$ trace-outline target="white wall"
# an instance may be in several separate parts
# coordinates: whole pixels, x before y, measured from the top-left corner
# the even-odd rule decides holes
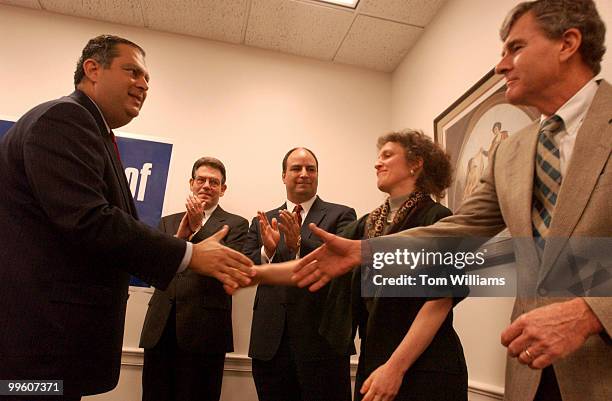
[[[425,129],[428,134],[433,136],[433,120],[490,70],[497,63],[501,50],[501,42],[498,35],[499,28],[507,12],[521,1],[513,0],[448,0],[413,48],[393,74],[392,85],[392,128],[416,127]],[[505,349],[500,344],[500,333],[508,324],[513,300],[501,298],[471,298],[461,303],[456,310],[455,324],[463,343],[468,364],[470,385],[499,393],[504,384]],[[612,81],[612,47],[610,30],[612,26],[612,2],[608,0],[595,0],[599,11],[608,28],[606,44],[609,50],[602,64],[602,76]]]

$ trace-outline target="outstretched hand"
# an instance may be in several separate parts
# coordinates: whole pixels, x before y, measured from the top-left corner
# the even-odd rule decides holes
[[[224,284],[224,288],[235,288],[248,285],[254,275],[253,264],[249,258],[238,252],[221,244],[219,241],[225,237],[229,231],[229,227],[226,224],[222,229],[202,242],[193,245],[193,252],[189,267],[196,272],[200,274],[210,276],[216,278]]]
[[[333,278],[345,274],[353,268],[361,263],[361,241],[346,239],[330,233],[322,229],[311,223],[309,227],[313,233],[325,242],[318,248],[300,260],[294,271],[292,278],[297,283],[299,287],[304,287],[309,286],[309,290],[314,292],[326,285]]]

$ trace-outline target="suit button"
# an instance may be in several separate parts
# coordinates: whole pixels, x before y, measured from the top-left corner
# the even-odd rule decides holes
[[[543,297],[548,295],[548,290],[544,288],[539,288],[538,290],[538,294]]]

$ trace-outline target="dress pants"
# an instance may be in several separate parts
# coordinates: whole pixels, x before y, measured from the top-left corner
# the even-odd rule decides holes
[[[252,359],[252,371],[259,401],[351,401],[350,367],[349,356],[340,356],[318,360],[298,361],[291,350],[291,341],[284,335],[275,357],[268,361]]]
[[[175,316],[175,309],[173,307],[161,338],[156,346],[151,349],[145,349],[142,381],[143,391],[142,401],[216,401],[220,399],[224,365],[225,353],[213,354],[198,354],[182,350],[177,346]]]
[[[554,370],[552,366],[550,366],[543,369],[542,375],[538,389],[534,398],[534,401],[562,401],[562,399]]]

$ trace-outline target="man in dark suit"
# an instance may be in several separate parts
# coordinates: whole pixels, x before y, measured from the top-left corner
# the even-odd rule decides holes
[[[233,351],[231,296],[226,294],[220,282],[212,278],[200,276],[188,270],[175,276],[166,290],[156,289],[149,304],[139,344],[144,348],[143,387],[143,401],[189,401],[193,400],[219,401],[221,391],[225,353]],[[161,218],[159,229],[163,232],[198,243],[213,235],[225,225],[229,226],[229,232],[224,240],[226,246],[241,251],[248,228],[248,221],[240,216],[226,212],[218,203],[227,188],[225,167],[220,160],[210,157],[202,157],[194,163],[189,183],[191,192],[186,203],[186,211]]]
[[[104,34],[89,41],[78,63],[74,78],[76,91],[69,96],[39,105],[21,117],[0,141],[0,294],[0,379],[62,379],[64,387],[62,399],[77,400],[83,395],[105,392],[115,387],[119,374],[124,322],[130,273],[159,288],[166,287],[176,272],[188,267],[199,273],[216,276],[230,286],[247,280],[236,267],[249,271],[250,259],[218,243],[225,230],[212,240],[195,245],[161,233],[139,222],[111,129],[123,126],[137,116],[147,94],[149,78],[142,49],[128,40]]]
[[[349,359],[351,348],[339,354],[330,345],[318,332],[319,322],[326,295],[324,292],[313,294],[304,289],[279,286],[259,285],[254,302],[249,356],[253,359],[253,376],[260,401],[337,401],[350,400],[350,382]],[[266,213],[260,212],[251,224],[243,252],[257,264],[282,262],[306,255],[321,243],[308,228],[308,223],[314,223],[334,233],[356,219],[356,215],[353,209],[342,205],[325,202],[316,195],[318,180],[318,162],[313,152],[303,147],[290,150],[284,157],[282,165],[282,178],[286,188],[287,200],[283,205]]]

